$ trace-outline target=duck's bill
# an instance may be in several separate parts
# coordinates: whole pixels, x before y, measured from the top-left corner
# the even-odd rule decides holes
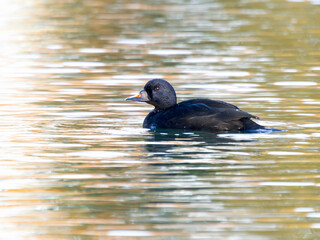
[[[124,100],[135,101],[144,102],[148,102],[149,100],[147,92],[145,90],[141,90],[137,95],[130,97],[129,97]]]

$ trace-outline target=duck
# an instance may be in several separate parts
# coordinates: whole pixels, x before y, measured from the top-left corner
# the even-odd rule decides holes
[[[163,79],[152,79],[145,84],[144,89],[134,96],[126,98],[127,101],[131,101],[144,102],[155,107],[146,117],[143,122],[143,128],[147,128],[152,130],[159,129],[179,129],[195,131],[209,131],[214,133],[229,132],[248,132],[267,129],[269,128],[260,125],[251,119],[259,119],[258,117],[242,110],[232,104],[219,100],[213,100],[205,98],[200,98],[188,100],[177,103],[177,98],[176,93],[172,85],[167,81]]]

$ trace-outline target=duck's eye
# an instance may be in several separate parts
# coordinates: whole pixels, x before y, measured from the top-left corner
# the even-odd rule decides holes
[[[154,91],[159,91],[160,89],[160,87],[156,87],[155,86]]]

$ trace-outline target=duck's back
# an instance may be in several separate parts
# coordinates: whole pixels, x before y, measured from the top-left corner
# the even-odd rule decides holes
[[[213,132],[232,131],[240,131],[264,128],[250,119],[251,118],[257,118],[257,117],[241,110],[237,107],[231,104],[222,101],[206,99],[193,99],[191,100],[184,101],[166,110],[154,110],[148,114],[143,123],[143,127],[154,129],[158,128],[163,129],[169,128],[174,129],[204,130]]]

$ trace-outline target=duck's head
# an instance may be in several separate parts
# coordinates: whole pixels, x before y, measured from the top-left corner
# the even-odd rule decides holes
[[[153,79],[149,81],[148,81],[144,87],[144,90],[142,90],[136,95],[132,97],[126,98],[126,100],[145,102],[152,105],[158,110],[164,110],[172,107],[176,105],[177,104],[177,100],[175,91],[173,87],[172,87],[170,83],[162,79]]]

